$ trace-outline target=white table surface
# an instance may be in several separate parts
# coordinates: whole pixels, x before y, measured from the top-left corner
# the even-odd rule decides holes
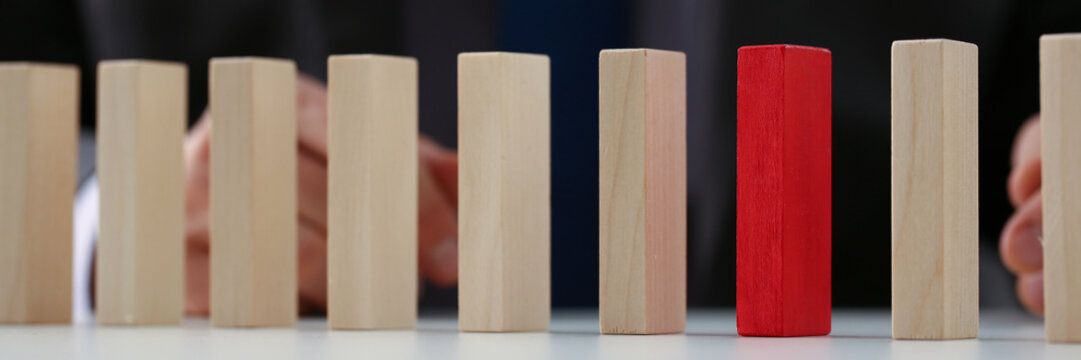
[[[890,316],[888,311],[835,310],[831,336],[796,338],[749,338],[736,335],[734,310],[705,311],[691,310],[686,334],[642,336],[599,335],[596,311],[555,311],[548,333],[459,333],[454,314],[437,315],[422,314],[417,330],[377,331],[328,331],[323,318],[303,318],[295,327],[246,329],[210,327],[207,319],[189,319],[180,327],[100,327],[90,324],[59,326],[0,326],[0,359],[71,359],[84,358],[123,359],[275,359],[279,358],[406,359],[564,359],[587,358],[624,359],[644,358],[657,359],[701,358],[706,359],[818,359],[840,358],[861,359],[1055,359],[1081,359],[1081,345],[1044,343],[1042,321],[1019,312],[982,312],[979,339],[952,341],[895,341],[890,338]]]

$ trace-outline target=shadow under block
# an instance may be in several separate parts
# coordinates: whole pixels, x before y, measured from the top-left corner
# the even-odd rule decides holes
[[[100,192],[100,222],[95,263],[96,321],[101,324],[180,324],[184,310],[184,218],[185,214],[183,142],[187,119],[187,67],[179,63],[122,60],[101,62],[98,67],[97,170]]]
[[[414,327],[417,321],[418,129],[418,92],[417,61],[412,58],[371,55],[330,56],[328,63],[329,220],[328,239],[328,324],[334,329],[381,329]]]
[[[550,317],[550,102],[549,61],[548,56],[510,53],[465,53],[458,56],[459,166],[459,325],[462,331],[539,331],[547,329]]]
[[[295,323],[297,316],[297,178],[296,67],[292,61],[260,58],[217,58],[210,61],[210,103],[212,120],[210,197],[211,207],[211,319],[214,326],[288,326]]]
[[[0,323],[65,323],[71,321],[72,281],[72,212],[75,190],[76,149],[79,103],[79,71],[75,66],[32,63],[0,63]]]
[[[602,50],[599,63],[600,103],[599,183],[600,299],[600,331],[607,334],[654,334],[683,332],[686,326],[686,62],[684,53],[648,49]]]
[[[892,315],[893,337],[897,339],[960,339],[977,337],[978,327],[978,85],[977,49],[975,45],[956,41],[936,39],[893,42],[892,51]]]
[[[831,330],[831,53],[827,49],[788,45],[765,45],[740,48],[738,52],[737,113],[737,331],[742,336],[806,336],[827,335]]]
[[[1046,338],[1050,342],[1081,342],[1081,220],[1081,163],[1081,103],[1081,34],[1044,35],[1040,40],[1040,64],[1042,147],[1043,243],[1045,320]]]

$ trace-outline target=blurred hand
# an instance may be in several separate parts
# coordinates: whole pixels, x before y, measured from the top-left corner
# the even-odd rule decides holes
[[[1029,119],[1021,128],[1015,141],[1011,160],[1012,168],[1008,181],[1008,196],[1016,211],[1006,223],[1000,241],[1000,254],[1007,268],[1017,276],[1016,290],[1018,298],[1024,307],[1034,314],[1042,314],[1044,309],[1043,277],[1042,218],[1041,179],[1041,148],[1039,115]]]
[[[327,293],[326,267],[327,251],[327,117],[325,84],[302,74],[297,82],[298,160],[298,293],[301,312],[326,309]],[[419,268],[421,276],[436,285],[451,286],[457,282],[457,241],[456,237],[457,181],[457,154],[422,136],[419,142],[418,196],[419,200]],[[186,184],[186,312],[191,315],[209,315],[209,151],[211,120],[206,110],[185,140]]]

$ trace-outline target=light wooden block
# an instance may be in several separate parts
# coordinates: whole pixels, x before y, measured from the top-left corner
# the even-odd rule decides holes
[[[1043,248],[1045,322],[1046,340],[1053,342],[1081,342],[1081,34],[1043,35],[1040,40],[1040,66],[1042,150]]]
[[[683,52],[643,49],[621,50],[605,50],[600,53],[599,80],[600,95],[599,122],[600,326],[601,332],[608,334],[649,334],[684,332],[686,319],[686,201],[686,61]]]
[[[75,189],[76,139],[79,109],[79,71],[75,66],[34,63],[0,63],[0,323],[62,323],[71,321],[72,281],[72,212]]]
[[[510,53],[463,53],[458,57],[459,165],[459,324],[462,331],[537,331],[547,329],[550,317],[550,106],[549,61],[547,56]]]
[[[340,55],[328,59],[329,180],[328,269],[328,324],[333,329],[381,329],[414,327],[417,321],[418,171],[418,91],[417,62],[412,58],[372,55]]]
[[[892,52],[892,303],[893,337],[899,339],[960,339],[977,337],[978,327],[978,48],[972,44],[949,40],[894,41]]]
[[[214,326],[287,326],[295,323],[297,316],[297,180],[296,67],[292,61],[260,58],[217,58],[210,61],[210,105],[212,122],[210,192],[211,212],[211,316]]]
[[[184,316],[184,216],[185,202],[183,142],[187,118],[187,68],[184,64],[152,61],[117,60],[98,63],[97,123],[98,129],[97,173],[100,191],[99,234],[95,259],[96,317],[98,324],[125,324],[134,325],[179,324]]]

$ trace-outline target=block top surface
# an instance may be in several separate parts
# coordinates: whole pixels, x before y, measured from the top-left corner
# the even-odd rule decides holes
[[[78,67],[72,64],[39,62],[0,62],[0,70],[12,71],[13,70],[28,70],[33,69],[50,70],[73,71],[78,71]]]
[[[784,44],[775,44],[771,45],[757,45],[743,46],[738,49],[739,53],[759,51],[778,50],[783,52],[788,51],[815,52],[819,52],[827,54],[832,53],[829,49],[811,46]]]
[[[975,49],[976,45],[971,43],[948,39],[916,39],[912,40],[898,40],[893,42],[892,47],[896,49],[900,47],[907,48],[929,46],[952,46],[971,47]]]
[[[1040,37],[1040,41],[1043,42],[1056,41],[1054,42],[1065,41],[1081,41],[1081,33],[1060,33],[1056,34],[1045,34]]]
[[[275,65],[282,65],[295,66],[295,62],[289,59],[258,57],[218,57],[210,59],[210,66],[221,65],[250,64],[256,65],[260,64]]]
[[[640,53],[646,55],[652,55],[650,54],[669,56],[676,56],[685,57],[684,53],[679,51],[644,48],[632,48],[630,49],[604,49],[600,52],[600,56],[617,54]]]
[[[517,57],[538,58],[547,61],[549,57],[544,54],[523,53],[511,52],[464,52],[459,54],[458,59],[460,60],[469,58],[490,57]]]
[[[351,61],[376,61],[380,60],[387,61],[405,61],[413,63],[417,62],[416,58],[405,56],[378,54],[340,54],[338,55],[332,55],[328,57],[328,62]]]
[[[166,61],[142,59],[117,59],[113,60],[103,60],[98,63],[98,69],[113,68],[136,67],[153,67],[176,68],[181,68],[186,69],[186,64],[179,62]]]

